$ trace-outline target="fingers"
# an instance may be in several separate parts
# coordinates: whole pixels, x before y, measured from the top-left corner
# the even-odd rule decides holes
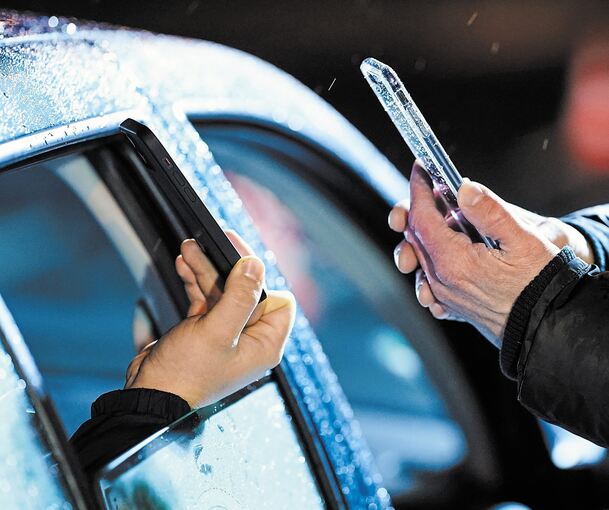
[[[176,259],[176,271],[184,283],[186,293],[190,302],[190,306],[187,315],[187,317],[204,314],[207,312],[207,301],[197,281],[194,273],[188,264],[184,260],[183,256],[179,255]]]
[[[415,288],[416,296],[421,306],[428,308],[433,316],[437,319],[445,319],[450,318],[450,314],[447,308],[436,300],[425,274],[420,268],[416,273]]]
[[[260,305],[263,309],[261,316],[254,326],[245,328],[244,334],[258,340],[257,346],[259,350],[257,358],[261,359],[265,369],[272,368],[280,362],[287,339],[294,323],[296,311],[296,303],[293,294],[288,291],[269,291],[266,300]],[[247,349],[252,347],[242,342],[238,348]]]
[[[239,235],[236,231],[228,229],[230,230],[225,230],[225,233],[231,242],[237,250],[242,257],[253,255],[255,255],[254,251],[251,248]]]
[[[202,251],[197,242],[193,239],[187,239],[181,243],[181,253],[183,260],[189,267],[195,278],[196,285],[198,285],[201,294],[205,297],[208,302],[208,308],[211,308],[217,299],[218,292],[216,283],[218,277],[218,273],[209,260]],[[210,298],[213,302],[209,304]]]
[[[221,293],[216,285],[217,273],[194,239],[184,240],[181,247],[182,255],[176,259],[176,268],[184,283],[191,304],[187,316],[200,315],[208,312],[216,303],[220,299]],[[226,235],[242,257],[254,255],[253,249],[233,230],[225,230]],[[248,325],[257,321],[263,312],[258,306],[251,315]]]
[[[418,265],[415,253],[413,249],[408,242],[404,240],[398,244],[394,250],[394,261],[397,268],[403,273],[409,273],[415,270]],[[396,204],[389,213],[388,220],[389,227],[394,231],[402,233],[408,228],[408,212],[410,205],[410,199],[404,199]]]
[[[436,301],[429,284],[423,271],[420,269],[416,271],[415,286],[415,291],[417,299],[421,306],[428,308]]]
[[[423,169],[417,161],[413,167],[410,180],[411,204],[408,220],[408,227],[420,240],[435,261],[437,257],[454,257],[456,249],[472,244],[464,234],[456,232],[449,227],[443,215],[438,209],[429,178]],[[451,255],[447,252],[446,247],[451,245]]]
[[[394,251],[394,262],[399,271],[406,274],[415,270],[419,264],[414,249],[408,242],[404,240],[397,245]]]
[[[517,219],[515,207],[507,203],[485,186],[471,181],[464,181],[458,193],[458,203],[464,215],[473,226],[483,235],[499,241],[504,252],[518,247],[529,240],[523,238],[524,228]]]
[[[255,255],[255,253],[251,247],[242,239],[236,231],[228,229],[230,230],[225,230],[226,235],[242,257],[248,256]],[[255,309],[247,323],[248,326],[258,321],[263,312],[263,306],[259,304]]]
[[[409,199],[405,199],[397,203],[392,209],[389,214],[388,219],[388,223],[390,228],[395,231],[400,233],[405,231],[407,227],[408,221],[408,212],[410,204]]]
[[[440,320],[444,320],[452,318],[449,312],[440,304],[436,302],[432,304],[429,308],[430,311],[433,317]]]
[[[259,301],[263,286],[265,269],[261,260],[253,256],[248,256],[239,260],[231,272],[226,282],[224,292],[215,306],[206,316],[206,321],[210,326],[210,331],[222,331],[222,338],[230,338],[232,342],[237,338],[247,324]]]

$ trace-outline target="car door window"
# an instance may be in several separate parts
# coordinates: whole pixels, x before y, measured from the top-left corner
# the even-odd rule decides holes
[[[446,469],[459,463],[468,450],[461,429],[449,416],[442,399],[430,381],[423,363],[401,327],[410,314],[401,304],[387,299],[396,280],[385,259],[352,220],[314,187],[298,176],[301,171],[277,152],[232,136],[231,129],[200,125],[200,133],[239,194],[266,244],[273,252],[266,255],[276,257],[279,267],[286,276],[307,316],[317,333],[347,395],[380,467],[386,486],[395,493],[414,487],[419,472]],[[301,160],[298,164],[320,164],[317,160],[310,163]]]
[[[70,510],[83,507],[80,494],[74,494],[75,484],[70,470],[66,468],[64,453],[59,445],[58,434],[41,404],[36,395],[35,381],[28,380],[22,371],[15,353],[10,348],[9,335],[13,344],[20,343],[20,351],[23,356],[24,347],[21,338],[13,323],[4,303],[0,297],[0,417],[0,499],[1,507],[6,510],[34,510],[43,509]]]
[[[72,433],[88,417],[91,404],[100,394],[123,387],[126,367],[134,354],[134,333],[151,342],[154,329],[150,324],[146,327],[143,287],[147,280],[155,279],[155,272],[146,249],[88,159],[82,155],[69,155],[0,174],[0,238],[6,241],[0,244],[0,290],[13,314],[40,369],[68,433]]]
[[[314,510],[327,508],[310,461],[306,454],[277,383],[268,377],[215,405],[194,411],[144,446],[123,456],[100,474],[100,489],[108,509],[143,507],[153,509],[184,508],[227,509],[236,508]]]

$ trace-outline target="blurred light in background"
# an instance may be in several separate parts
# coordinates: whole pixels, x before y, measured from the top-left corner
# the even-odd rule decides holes
[[[565,112],[565,125],[567,142],[575,158],[580,161],[583,166],[593,171],[609,173],[609,39],[586,42],[575,54],[573,59],[570,84],[570,90]]]
[[[559,427],[545,422],[541,422],[542,427],[551,453],[551,458],[553,462],[558,468],[567,469],[600,463],[607,455],[607,450],[589,441],[567,431]]]

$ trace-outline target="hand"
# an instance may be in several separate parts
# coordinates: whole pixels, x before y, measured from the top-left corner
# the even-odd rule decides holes
[[[590,264],[594,263],[593,251],[587,240],[578,230],[556,218],[542,216],[512,204],[504,202],[513,215],[561,249],[565,246],[569,245],[578,257]],[[395,264],[402,273],[410,273],[420,266],[412,247],[405,239],[395,247],[394,254]],[[396,204],[390,212],[388,219],[389,227],[396,232],[405,233],[408,224],[409,198]]]
[[[295,301],[291,293],[283,291],[268,291],[266,300],[258,306],[264,279],[264,265],[235,233],[228,232],[230,238],[243,256],[231,271],[223,292],[212,309],[204,291],[211,288],[211,275],[209,263],[193,239],[182,242],[181,254],[176,260],[176,268],[184,282],[191,304],[186,318],[156,342],[152,343],[136,356],[128,368],[126,388],[150,388],[177,394],[183,398],[194,408],[212,403],[236,391],[262,376],[269,369],[279,364],[295,315]]]
[[[482,234],[500,241],[500,250],[490,250],[480,243],[472,243],[466,235],[450,229],[437,209],[427,175],[416,163],[411,178],[411,210],[401,203],[390,213],[390,223],[393,229],[405,229],[406,241],[397,246],[396,263],[402,272],[413,271],[420,261],[422,269],[417,272],[417,297],[422,305],[428,307],[435,318],[464,320],[473,324],[495,344],[499,345],[511,307],[522,290],[557,253],[559,248],[536,230],[545,222],[538,222],[537,216],[505,202],[484,186],[467,181],[461,187],[458,198],[463,214]],[[546,225],[546,232],[556,237],[556,231],[561,232],[560,226],[550,220]]]

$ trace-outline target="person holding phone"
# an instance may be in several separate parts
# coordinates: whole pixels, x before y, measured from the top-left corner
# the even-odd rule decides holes
[[[86,474],[91,478],[96,471],[125,451],[194,409],[217,401],[263,376],[266,371],[278,365],[295,318],[295,299],[288,291],[267,291],[267,298],[259,303],[264,285],[264,264],[235,232],[227,231],[227,235],[242,257],[234,266],[225,283],[224,292],[212,308],[203,290],[209,288],[209,278],[217,275],[210,270],[209,262],[194,239],[183,241],[175,268],[183,281],[190,303],[187,317],[159,339],[145,347],[132,361],[127,369],[125,389],[103,394],[92,404],[92,418],[78,429],[71,440]]]
[[[603,446],[609,446],[609,348],[607,311],[609,307],[609,273],[605,272],[609,255],[609,207],[601,206],[577,212],[560,219],[543,217],[506,202],[483,185],[465,179],[458,193],[458,203],[464,216],[482,235],[498,241],[499,247],[494,249],[472,241],[463,233],[451,229],[438,209],[427,174],[418,161],[414,166],[410,181],[410,199],[397,204],[389,214],[389,226],[406,237],[394,250],[395,263],[402,273],[416,272],[416,294],[420,304],[429,309],[435,318],[465,321],[473,325],[500,350],[500,366],[506,376],[517,381],[517,395],[520,402],[536,415]]]

